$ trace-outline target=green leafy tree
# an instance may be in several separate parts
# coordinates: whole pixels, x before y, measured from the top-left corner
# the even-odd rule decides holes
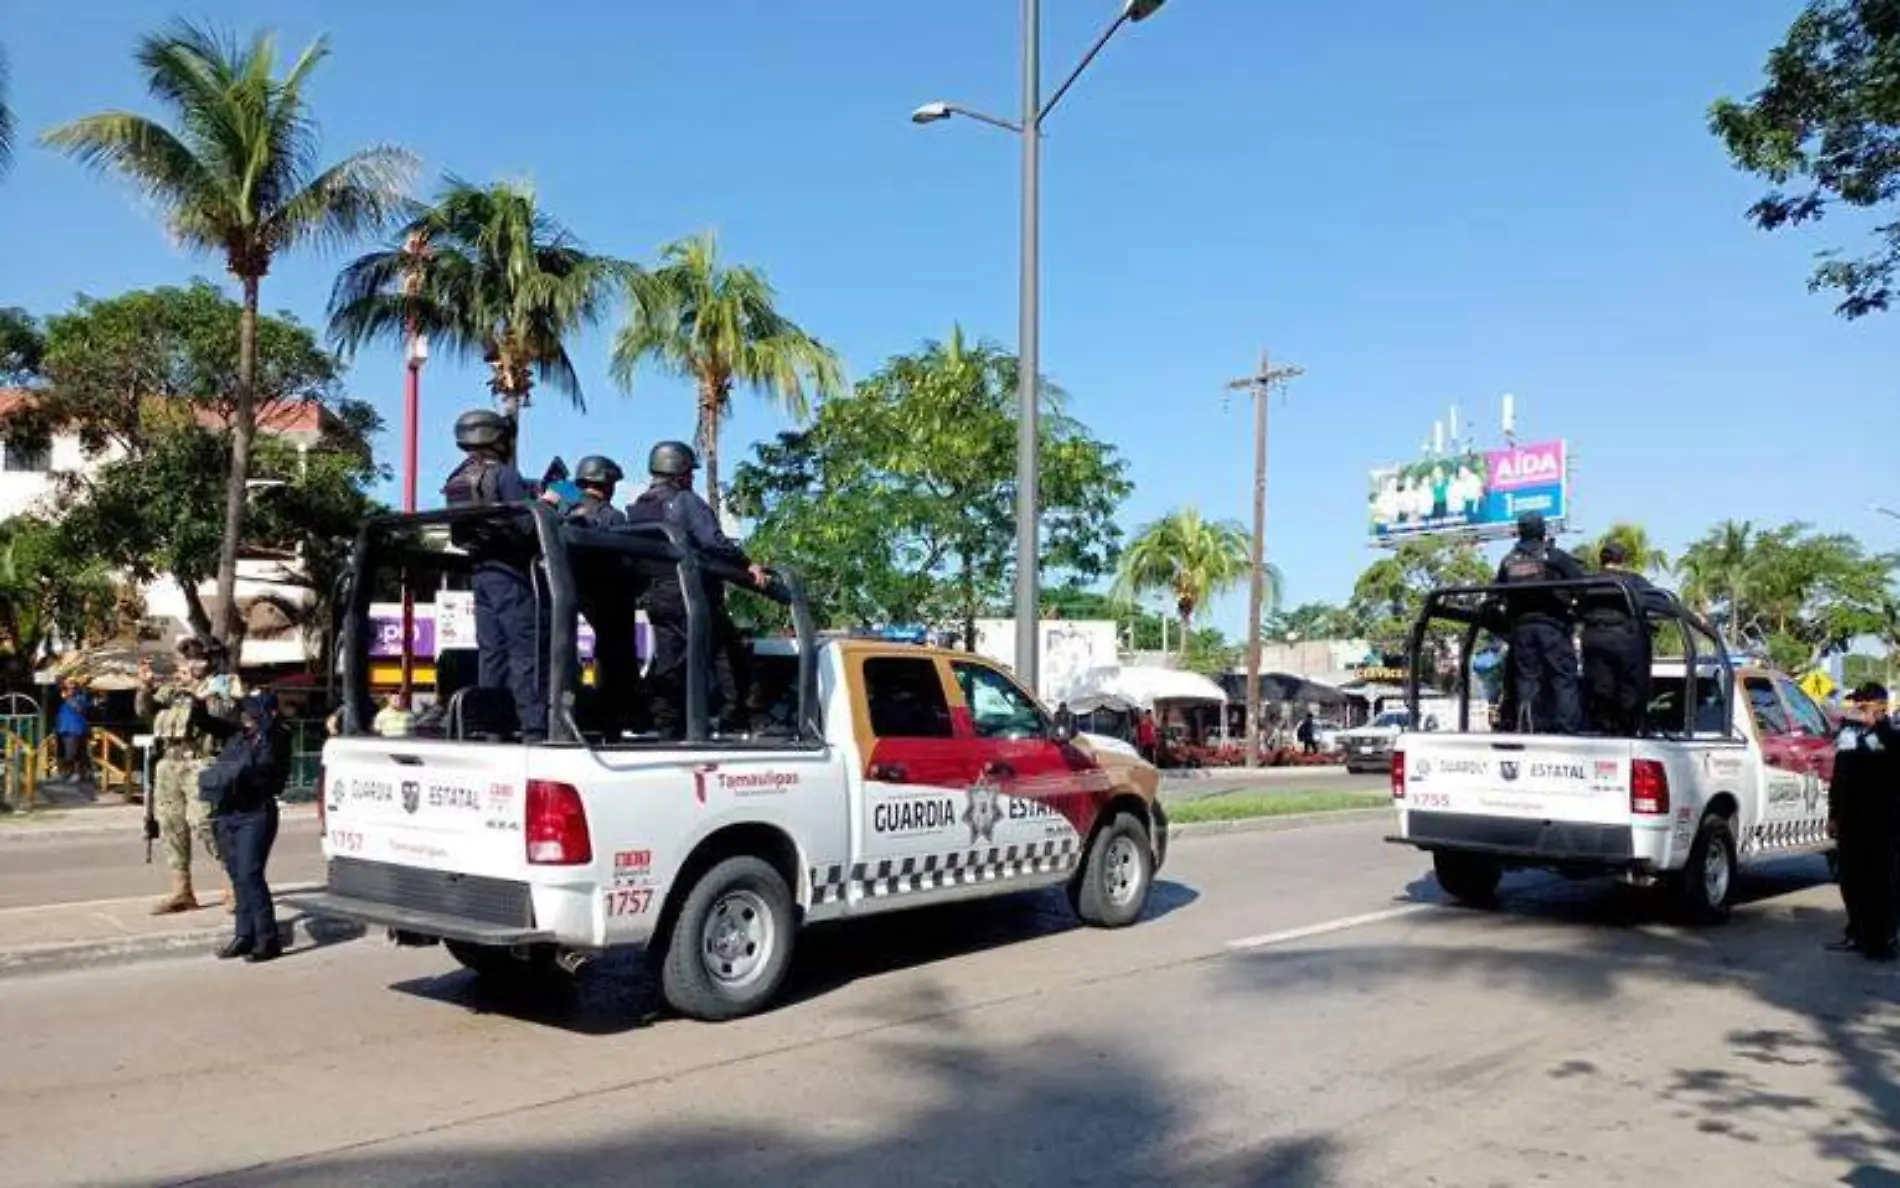
[[[958,623],[969,641],[974,619],[1002,598],[1013,575],[1016,359],[990,344],[971,344],[954,332],[950,339],[893,359],[849,394],[824,400],[808,428],[757,446],[754,458],[738,468],[731,494],[733,509],[753,522],[751,552],[802,571],[831,624]],[[1045,388],[1041,432],[1042,568],[1086,583],[1108,573],[1121,540],[1113,515],[1130,488],[1119,456],[1061,410],[1059,392]]]
[[[1751,522],[1727,520],[1713,527],[1684,551],[1678,566],[1683,576],[1682,596],[1689,605],[1721,624],[1733,625],[1742,606],[1751,553],[1755,543],[1755,530]]]
[[[1745,102],[1723,99],[1711,106],[1710,123],[1738,167],[1764,178],[1773,188],[1749,209],[1749,217],[1765,231],[1819,220],[1831,207],[1890,212],[1900,192],[1900,3],[1895,0],[1811,0],[1792,24],[1783,43],[1769,54],[1764,87]],[[1810,278],[1811,291],[1834,290],[1842,296],[1837,310],[1849,319],[1889,308],[1900,257],[1900,219],[1874,225],[1875,251],[1854,259],[1828,251]]]
[[[450,176],[432,206],[416,209],[392,247],[362,256],[344,269],[335,283],[329,307],[331,337],[348,353],[374,340],[402,344],[412,331],[425,334],[462,358],[484,362],[490,369],[489,387],[502,411],[512,419],[528,404],[537,383],[550,386],[584,408],[583,390],[567,348],[574,335],[603,319],[620,287],[633,272],[631,266],[614,258],[588,253],[566,228],[541,208],[531,187],[506,181],[481,188]]]
[[[218,634],[231,639],[240,631],[235,593],[237,557],[243,534],[256,430],[260,283],[279,254],[305,243],[343,242],[380,229],[397,210],[414,163],[407,153],[386,146],[358,152],[327,168],[318,166],[317,134],[304,91],[315,69],[328,54],[328,41],[319,37],[280,76],[274,36],[259,32],[246,46],[204,27],[183,22],[141,41],[135,55],[153,98],[172,114],[174,128],[129,112],[113,111],[88,116],[47,132],[42,141],[95,168],[121,174],[163,212],[170,235],[188,247],[220,257],[242,288],[230,442],[217,570],[217,596],[225,611]]]
[[[206,282],[137,292],[105,300],[80,299],[74,311],[47,319],[44,387],[0,423],[6,436],[45,437],[56,431],[72,432],[97,464],[83,473],[62,475],[57,486],[60,530],[76,554],[91,557],[141,583],[164,573],[177,580],[195,630],[208,633],[215,625],[198,596],[199,584],[216,574],[221,549],[220,514],[231,446],[241,307]],[[251,500],[255,511],[247,536],[250,546],[296,554],[304,564],[287,568],[326,596],[347,540],[370,506],[364,491],[379,475],[366,444],[379,425],[372,408],[339,397],[339,365],[307,328],[286,317],[263,317],[257,324],[256,392],[267,411],[315,401],[332,411],[331,429],[307,452],[269,435],[258,443]]]
[[[1114,597],[1131,607],[1142,596],[1160,591],[1171,598],[1181,626],[1181,652],[1184,657],[1193,633],[1194,615],[1210,598],[1243,584],[1250,570],[1249,536],[1236,522],[1205,520],[1196,508],[1188,507],[1171,513],[1143,527],[1130,542],[1123,555],[1114,588]]]
[[[1116,622],[1122,645],[1131,650],[1159,650],[1163,639],[1163,619],[1148,608],[1123,606],[1107,593],[1085,588],[1073,578],[1041,590],[1041,614],[1043,618],[1074,620],[1106,620]],[[999,613],[1008,616],[1014,609],[998,606]]]
[[[634,275],[630,283],[631,311],[613,346],[613,372],[621,384],[630,388],[638,367],[649,362],[665,372],[691,380],[697,388],[696,441],[705,473],[706,497],[716,512],[721,501],[718,438],[736,386],[772,397],[793,418],[803,420],[809,408],[807,386],[820,401],[844,392],[843,367],[834,353],[778,310],[777,296],[761,272],[747,266],[724,266],[719,261],[714,236],[708,232],[666,246],[659,268]]]
[[[1392,551],[1369,566],[1357,579],[1348,608],[1360,632],[1375,648],[1389,656],[1403,656],[1427,595],[1436,588],[1486,583],[1492,576],[1492,570],[1475,544],[1454,538],[1421,537],[1403,540]]]
[[[1192,630],[1181,653],[1180,664],[1183,669],[1210,677],[1217,677],[1231,670],[1240,659],[1242,649],[1230,642],[1218,628],[1204,627]]]
[[[1653,544],[1642,526],[1626,522],[1613,523],[1603,534],[1574,551],[1575,555],[1586,570],[1598,570],[1602,568],[1601,555],[1604,546],[1613,542],[1621,546],[1627,557],[1626,567],[1636,572],[1652,575],[1661,575],[1670,569],[1670,559],[1665,551]]]
[[[36,320],[22,308],[0,308],[0,386],[29,386],[38,380],[45,347],[44,335]]]
[[[1352,638],[1357,632],[1358,624],[1349,609],[1322,602],[1314,602],[1300,605],[1284,611],[1275,611],[1263,616],[1263,636],[1270,641],[1329,640]]]
[[[8,687],[24,687],[37,662],[60,644],[84,647],[110,634],[121,621],[120,595],[108,569],[96,559],[76,550],[55,523],[25,515],[0,523],[0,668]]]

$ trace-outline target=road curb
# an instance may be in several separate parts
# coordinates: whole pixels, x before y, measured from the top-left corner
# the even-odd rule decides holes
[[[58,972],[103,965],[128,964],[174,956],[210,955],[233,936],[231,918],[219,911],[215,921],[189,930],[71,942],[53,942],[0,949],[0,979],[40,973]],[[279,918],[279,930],[286,946],[333,944],[361,933],[335,923],[299,913]],[[273,893],[279,899],[322,889],[320,882],[289,885]],[[49,910],[85,905],[57,905]]]
[[[8,823],[4,817],[0,817],[0,844],[61,841],[90,836],[113,836],[142,840],[142,815],[114,821],[98,821],[50,822],[46,824]],[[280,821],[284,824],[316,820],[315,805],[282,805]],[[68,810],[80,814],[101,811],[97,809]]]
[[[1377,807],[1247,818],[1232,820],[1171,824],[1169,828],[1170,841],[1186,838],[1241,833],[1274,832],[1312,826],[1374,819],[1389,814],[1392,810],[1388,807]]]

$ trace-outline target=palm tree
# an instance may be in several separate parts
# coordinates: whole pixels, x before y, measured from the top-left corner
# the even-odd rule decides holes
[[[275,38],[262,31],[245,46],[203,27],[184,22],[141,40],[135,55],[153,97],[173,114],[176,130],[133,113],[109,110],[50,130],[41,140],[89,166],[121,174],[163,211],[170,233],[186,246],[221,256],[242,287],[237,393],[232,420],[231,453],[217,579],[222,638],[235,639],[240,625],[234,586],[256,423],[257,315],[260,284],[278,253],[307,242],[341,243],[378,229],[397,211],[414,159],[401,150],[381,146],[354,154],[327,168],[318,168],[316,131],[304,94],[310,75],[329,53],[327,39],[318,38],[278,77]]]
[[[11,110],[7,104],[7,90],[8,76],[7,63],[4,50],[0,50],[0,175],[4,175],[11,161],[13,125]]]
[[[706,496],[716,512],[719,505],[718,432],[730,410],[733,387],[741,385],[774,398],[792,417],[803,418],[808,411],[807,382],[820,400],[843,390],[842,365],[834,353],[778,311],[775,293],[761,272],[747,266],[721,267],[710,231],[665,247],[660,268],[634,276],[629,286],[633,303],[629,318],[616,337],[613,353],[613,373],[622,386],[630,386],[638,366],[650,358],[662,371],[693,380],[697,389],[696,439],[706,474]]]
[[[1651,543],[1644,528],[1640,525],[1628,522],[1615,522],[1594,541],[1579,549],[1578,558],[1590,569],[1600,569],[1600,558],[1604,546],[1613,542],[1621,545],[1628,559],[1625,567],[1636,572],[1659,575],[1670,569],[1670,559],[1665,551]]]
[[[1110,596],[1123,606],[1132,606],[1144,593],[1163,590],[1173,597],[1180,622],[1183,652],[1192,631],[1195,612],[1210,598],[1245,581],[1250,569],[1249,535],[1235,522],[1205,520],[1196,508],[1190,507],[1176,511],[1143,527],[1123,552],[1119,571]],[[1280,583],[1276,572],[1269,577],[1276,593]]]
[[[1743,602],[1756,545],[1755,533],[1751,523],[1728,520],[1716,526],[1686,549],[1678,564],[1684,578],[1682,592],[1686,602],[1708,614],[1720,603],[1725,609],[1724,618],[1731,634],[1739,634],[1743,619]]]
[[[633,271],[629,263],[587,253],[569,231],[540,208],[531,187],[506,181],[483,187],[450,176],[432,206],[412,208],[412,216],[388,249],[366,254],[345,267],[335,283],[329,306],[330,337],[350,353],[376,338],[401,344],[414,331],[440,340],[456,355],[485,362],[491,370],[489,386],[503,412],[513,420],[529,402],[536,383],[553,387],[584,408],[581,385],[565,344],[578,330],[599,322],[616,292]]]

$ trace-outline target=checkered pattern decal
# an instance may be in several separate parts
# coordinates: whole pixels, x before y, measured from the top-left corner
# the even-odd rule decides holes
[[[1745,851],[1751,853],[1769,850],[1807,848],[1827,843],[1824,818],[1810,818],[1792,821],[1783,821],[1757,824],[1744,847]]]
[[[1002,881],[1037,874],[1065,873],[1074,870],[1080,861],[1080,839],[1071,838],[1026,844],[981,848],[938,855],[915,856],[854,864],[849,868],[836,864],[810,870],[816,905],[838,903],[853,893],[862,898],[876,899],[981,883]]]

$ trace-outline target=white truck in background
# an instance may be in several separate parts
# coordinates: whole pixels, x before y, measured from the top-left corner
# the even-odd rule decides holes
[[[1393,756],[1390,785],[1397,828],[1390,840],[1429,852],[1437,880],[1449,896],[1471,905],[1493,903],[1502,875],[1510,869],[1541,868],[1578,878],[1607,874],[1672,890],[1692,918],[1706,922],[1724,918],[1732,905],[1737,864],[1799,853],[1832,853],[1826,829],[1833,750],[1830,724],[1820,709],[1786,675],[1732,663],[1715,632],[1671,598],[1667,617],[1650,613],[1651,627],[1676,629],[1685,645],[1683,657],[1653,664],[1645,722],[1637,737],[1468,732],[1406,733]],[[1492,586],[1435,592],[1422,619],[1468,624],[1464,660],[1467,688],[1471,644],[1499,594]]]

